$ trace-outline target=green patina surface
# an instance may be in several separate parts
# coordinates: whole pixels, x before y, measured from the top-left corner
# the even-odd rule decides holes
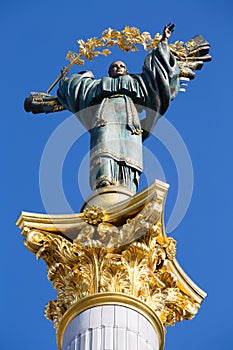
[[[63,78],[57,92],[58,99],[65,108],[76,114],[81,123],[87,128],[91,136],[91,168],[90,180],[91,186],[94,190],[102,180],[107,180],[112,184],[125,186],[133,193],[137,191],[139,177],[143,169],[142,160],[142,143],[149,135],[158,120],[166,111],[170,102],[177,94],[179,90],[179,69],[176,61],[171,53],[167,44],[161,42],[158,47],[146,56],[141,74],[119,76],[118,78],[106,77],[99,80],[95,80],[92,73],[88,71],[73,75],[69,78]],[[138,114],[145,107],[147,116],[140,122]]]

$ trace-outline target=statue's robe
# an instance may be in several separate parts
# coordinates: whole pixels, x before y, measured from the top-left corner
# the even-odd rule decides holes
[[[147,138],[157,121],[166,111],[170,102],[177,94],[179,90],[179,69],[175,59],[166,43],[160,43],[157,49],[152,50],[146,57],[141,74],[125,75],[117,78],[105,77],[99,80],[94,80],[93,74],[89,71],[79,73],[67,78],[62,79],[57,94],[60,103],[67,109],[74,113],[91,134],[90,181],[92,189],[96,188],[102,180],[107,180],[112,184],[125,186],[133,193],[137,191],[139,177],[142,171],[142,141]],[[138,114],[144,108],[146,109],[146,118],[140,122]]]

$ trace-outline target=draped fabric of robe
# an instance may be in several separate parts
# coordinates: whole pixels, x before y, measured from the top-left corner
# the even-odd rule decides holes
[[[167,44],[161,42],[157,49],[153,50],[146,56],[141,74],[125,75],[116,78],[106,77],[99,80],[94,80],[93,74],[89,71],[74,74],[71,78],[62,78],[57,94],[59,100],[65,108],[73,112],[90,133],[91,137],[90,176],[91,188],[95,189],[102,180],[107,180],[112,184],[125,186],[133,193],[137,191],[139,177],[143,169],[142,160],[142,141],[147,138],[158,120],[166,111],[170,102],[177,94],[179,90],[179,69],[175,59],[171,53]],[[142,111],[146,107],[146,118],[140,122],[138,112]]]

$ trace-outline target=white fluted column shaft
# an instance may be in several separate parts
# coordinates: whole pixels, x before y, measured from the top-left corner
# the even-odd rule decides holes
[[[159,350],[159,340],[155,330],[149,321],[142,315],[138,312],[125,306],[115,305],[104,305],[90,308],[82,312],[73,319],[66,328],[63,339],[62,350]]]

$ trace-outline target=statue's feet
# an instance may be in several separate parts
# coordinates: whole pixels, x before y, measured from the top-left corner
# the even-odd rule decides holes
[[[96,187],[96,188],[100,188],[108,186],[111,186],[113,184],[109,181],[107,180],[104,180],[100,181]]]

